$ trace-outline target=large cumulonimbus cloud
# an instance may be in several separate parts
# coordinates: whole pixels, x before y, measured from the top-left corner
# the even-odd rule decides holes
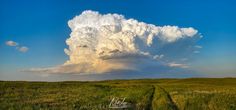
[[[153,70],[157,73],[164,70],[162,69],[181,68],[187,68],[186,60],[188,59],[191,54],[197,54],[194,52],[199,51],[196,45],[196,43],[201,37],[197,30],[191,27],[187,28],[181,28],[177,26],[158,26],[151,24],[140,22],[134,19],[126,19],[123,15],[115,14],[101,14],[95,11],[88,10],[83,12],[79,16],[75,16],[72,20],[69,20],[68,24],[72,31],[69,38],[65,41],[69,48],[64,50],[67,55],[69,56],[69,60],[62,65],[57,67],[36,69],[30,69],[33,71],[48,73],[107,73],[115,71],[132,70],[130,71],[144,72],[149,70]]]

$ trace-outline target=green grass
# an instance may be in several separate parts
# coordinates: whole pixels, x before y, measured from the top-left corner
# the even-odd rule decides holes
[[[74,81],[66,82],[30,82],[8,81],[0,81],[0,110],[17,110],[21,109],[26,110],[56,110],[60,109],[65,110],[109,110],[109,104],[113,97],[124,98],[125,96],[127,102],[132,106],[127,109],[140,110],[151,110],[149,109],[158,110],[236,110],[236,78],[222,78],[217,79],[205,78],[193,78],[189,79],[152,79],[130,80],[113,80],[107,81],[85,82],[78,82]]]

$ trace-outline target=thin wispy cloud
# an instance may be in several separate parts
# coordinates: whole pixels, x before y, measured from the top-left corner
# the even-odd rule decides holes
[[[199,51],[194,51],[193,53],[197,54],[201,52]]]
[[[200,49],[204,47],[197,45],[194,47]]]
[[[167,64],[171,67],[186,68],[190,67],[186,64],[184,64],[172,62],[172,63]]]

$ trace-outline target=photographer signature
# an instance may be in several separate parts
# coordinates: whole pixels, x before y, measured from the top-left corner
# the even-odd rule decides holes
[[[113,98],[110,103],[109,106],[109,108],[127,108],[131,107],[130,103],[126,102],[125,101],[126,98]]]

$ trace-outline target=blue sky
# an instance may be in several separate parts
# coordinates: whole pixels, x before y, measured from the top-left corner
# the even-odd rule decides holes
[[[236,53],[236,13],[235,0],[200,0],[173,0],[169,1],[153,0],[101,0],[39,0],[30,1],[32,0],[1,0],[0,3],[0,51],[0,80],[50,80],[54,77],[49,78],[41,77],[36,74],[25,73],[18,71],[26,68],[45,67],[63,64],[68,58],[62,49],[67,48],[65,41],[68,38],[71,31],[66,22],[85,10],[93,10],[103,14],[110,13],[116,13],[124,15],[127,18],[134,18],[140,21],[160,26],[169,25],[175,25],[181,27],[193,27],[199,31],[204,37],[197,43],[203,47],[198,55],[194,55],[195,59],[191,63],[191,68],[199,72],[202,76],[213,77],[235,77]],[[19,52],[14,47],[6,46],[5,42],[11,40],[29,48],[28,52]],[[55,76],[55,80],[63,80],[70,79],[71,76]],[[185,75],[189,77],[196,77],[193,75]],[[182,77],[182,75],[180,76],[176,75],[175,77]],[[97,76],[101,78],[105,76]],[[117,78],[122,78],[122,75]]]

